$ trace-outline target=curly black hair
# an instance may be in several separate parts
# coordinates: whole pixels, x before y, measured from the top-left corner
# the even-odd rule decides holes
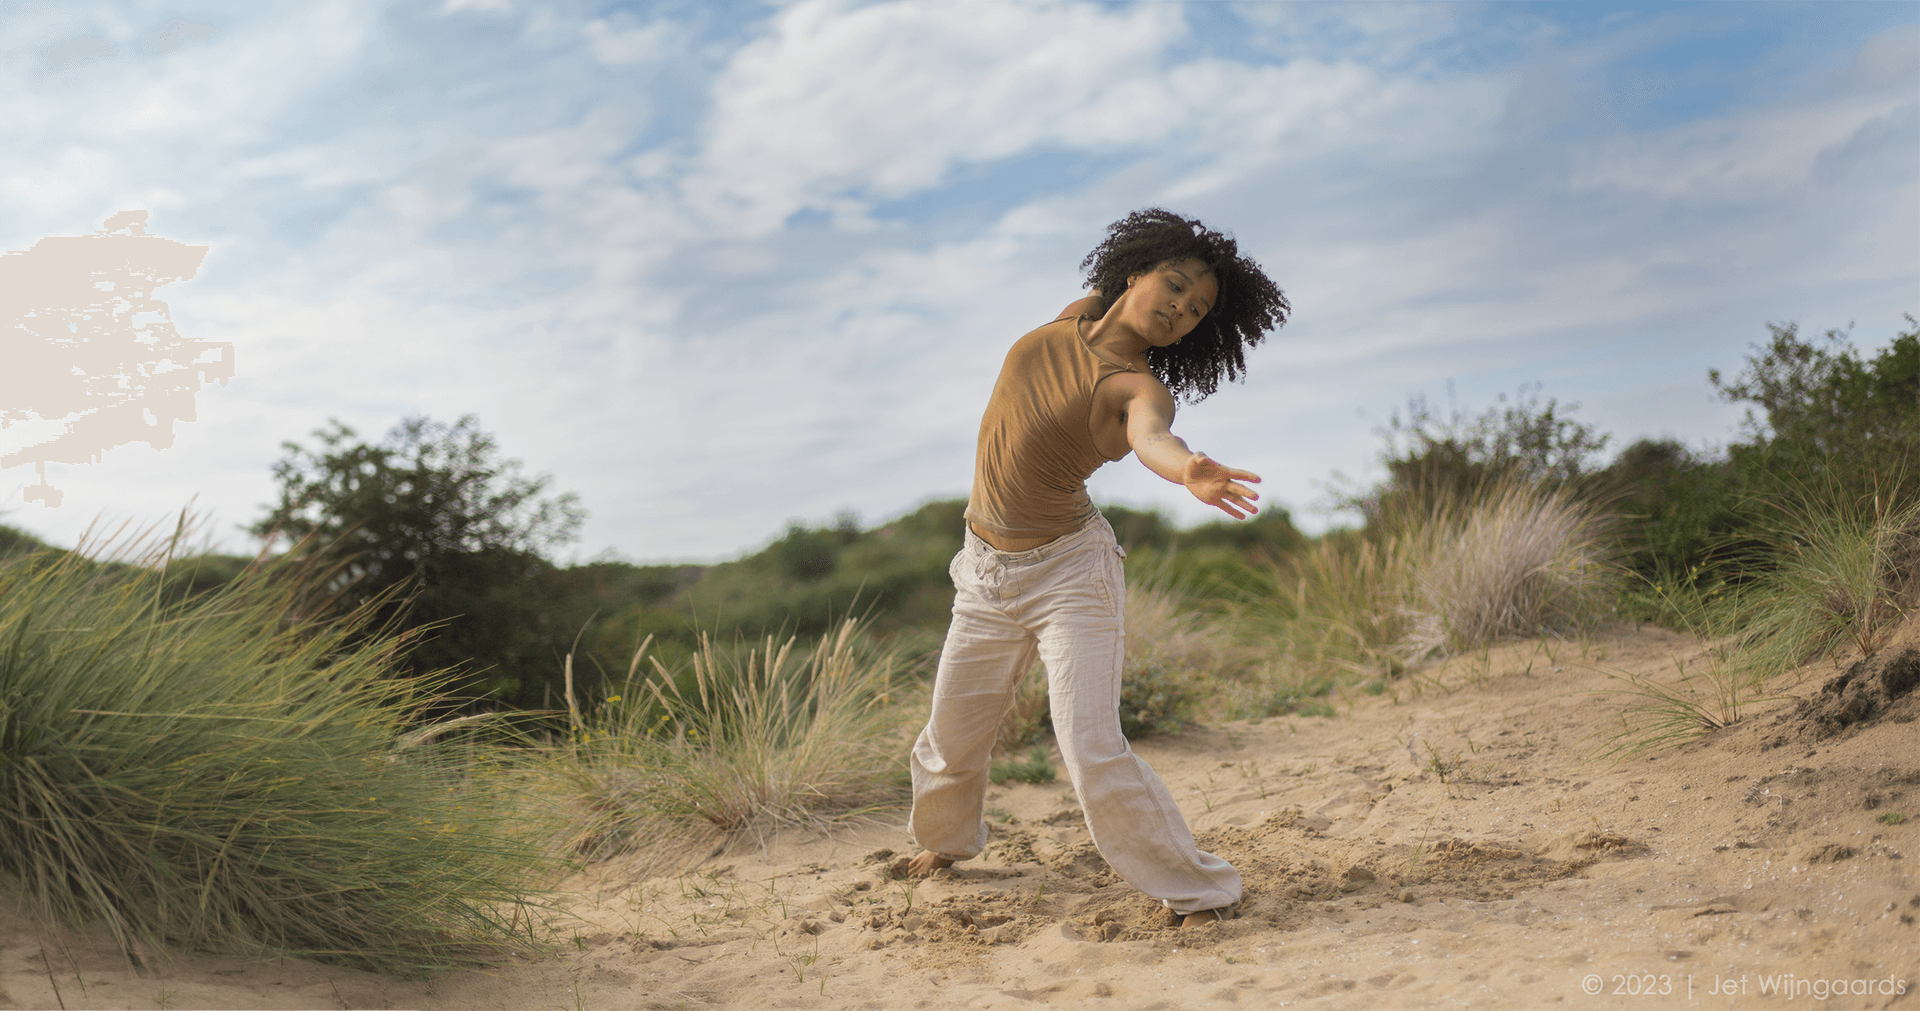
[[[1102,314],[1118,292],[1126,288],[1128,278],[1172,261],[1195,257],[1205,263],[1218,280],[1219,294],[1212,309],[1182,341],[1168,347],[1148,347],[1146,354],[1149,367],[1174,395],[1194,404],[1215,392],[1222,377],[1238,381],[1245,373],[1244,350],[1258,345],[1268,331],[1284,325],[1291,307],[1284,294],[1256,263],[1240,254],[1232,237],[1158,207],[1134,212],[1109,226],[1107,236],[1081,263],[1089,287],[1103,298]]]

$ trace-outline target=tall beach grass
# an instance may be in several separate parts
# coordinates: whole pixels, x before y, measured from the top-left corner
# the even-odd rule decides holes
[[[1742,625],[1737,644],[1762,676],[1769,676],[1849,646],[1858,655],[1870,655],[1883,646],[1894,629],[1920,601],[1920,502],[1889,502],[1876,497],[1859,503],[1783,506],[1776,509],[1778,520],[1766,537],[1772,549],[1762,572],[1737,598]]]
[[[1410,621],[1398,647],[1414,660],[1461,653],[1506,638],[1564,631],[1593,621],[1613,609],[1622,585],[1611,518],[1602,508],[1565,487],[1507,479],[1493,484],[1476,503],[1445,501],[1433,507],[1430,517],[1403,535],[1410,541],[1411,597],[1406,606]]]
[[[432,685],[393,677],[399,638],[357,638],[355,622],[317,624],[297,617],[302,581],[253,570],[193,602],[166,604],[162,593],[169,543],[118,552],[132,560],[102,565],[77,552],[37,552],[0,560],[0,867],[53,922],[102,925],[129,954],[164,943],[229,950],[275,950],[384,970],[417,970],[464,960],[505,939],[541,865],[536,848],[489,798],[490,765],[474,750],[452,755],[411,720]]]
[[[636,850],[667,861],[743,837],[758,837],[783,825],[820,824],[835,816],[896,802],[904,797],[905,733],[892,699],[906,665],[899,653],[874,646],[858,619],[849,619],[807,651],[792,638],[724,648],[705,636],[687,671],[673,670],[649,656],[646,642],[635,653],[625,682],[616,694],[596,704],[569,700],[574,717],[572,739],[550,744],[534,769],[541,794],[557,801],[561,848],[590,859]]]
[[[1502,480],[1477,489],[1471,498],[1441,498],[1406,506],[1367,532],[1332,532],[1296,554],[1270,562],[1265,574],[1270,590],[1245,596],[1234,608],[1245,640],[1264,655],[1263,672],[1237,691],[1236,709],[1256,716],[1300,709],[1315,697],[1345,685],[1383,681],[1424,662],[1466,652],[1504,638],[1565,630],[1604,617],[1612,608],[1620,586],[1607,511],[1567,491],[1535,482]]]

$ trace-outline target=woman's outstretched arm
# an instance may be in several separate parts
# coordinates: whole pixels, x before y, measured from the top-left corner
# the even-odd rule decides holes
[[[1190,450],[1184,440],[1170,432],[1175,402],[1161,384],[1118,375],[1108,382],[1133,380],[1134,394],[1127,403],[1126,428],[1128,443],[1141,463],[1165,480],[1185,486],[1198,500],[1218,508],[1237,520],[1258,511],[1251,503],[1259,498],[1257,493],[1240,482],[1258,483],[1260,478],[1251,472],[1225,466],[1202,453]]]

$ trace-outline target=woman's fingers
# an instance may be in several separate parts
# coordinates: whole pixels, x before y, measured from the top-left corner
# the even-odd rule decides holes
[[[1258,511],[1247,499],[1252,495],[1244,489],[1238,489],[1239,494],[1229,491],[1209,503],[1226,512],[1235,519],[1244,518],[1242,513],[1250,515]]]

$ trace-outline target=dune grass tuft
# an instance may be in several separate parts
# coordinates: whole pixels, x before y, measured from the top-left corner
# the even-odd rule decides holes
[[[1482,500],[1470,506],[1449,504],[1436,508],[1428,521],[1410,532],[1413,549],[1409,626],[1399,646],[1411,659],[1455,655],[1509,637],[1560,631],[1587,623],[1607,613],[1618,597],[1621,583],[1607,514],[1569,490],[1520,481],[1502,481],[1489,488]]]
[[[319,625],[292,616],[300,582],[251,570],[219,590],[185,604],[163,601],[164,547],[132,562],[96,563],[77,552],[41,552],[0,560],[0,872],[17,880],[43,915],[72,924],[101,923],[129,954],[164,942],[199,949],[277,950],[393,972],[472,960],[476,945],[502,943],[540,865],[537,851],[487,798],[486,766],[472,747],[455,757],[409,722],[429,684],[393,677],[399,639],[355,637],[354,623]]]
[[[1258,717],[1327,707],[1320,699],[1351,684],[1381,683],[1427,660],[1467,652],[1502,638],[1561,630],[1595,620],[1609,612],[1618,596],[1618,569],[1612,563],[1609,519],[1605,511],[1565,490],[1515,479],[1481,486],[1472,498],[1405,507],[1369,532],[1334,531],[1292,555],[1268,562],[1263,576],[1268,587],[1248,594],[1232,608],[1240,635],[1259,659],[1257,670],[1226,690],[1229,710],[1236,715]]]
[[[793,638],[781,643],[770,637],[756,647],[725,650],[704,636],[687,672],[673,672],[647,655],[648,643],[636,651],[622,692],[576,718],[573,740],[551,746],[539,769],[563,804],[564,848],[590,859],[666,845],[681,856],[746,835],[760,835],[783,825],[804,824],[898,800],[904,795],[904,752],[898,713],[888,703],[904,666],[898,653],[872,647],[859,620],[850,618],[803,656]]]
[[[1778,509],[1779,523],[1769,533],[1772,550],[1764,573],[1739,595],[1743,624],[1738,643],[1753,665],[1769,676],[1827,654],[1845,644],[1865,656],[1877,651],[1914,606],[1920,587],[1920,502],[1896,505],[1874,499],[1847,509],[1828,505]]]

